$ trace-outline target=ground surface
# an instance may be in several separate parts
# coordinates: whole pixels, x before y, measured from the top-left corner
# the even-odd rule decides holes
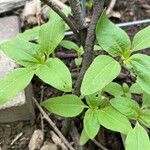
[[[0,145],[2,148],[2,150],[7,150],[11,149],[18,150],[28,150],[28,144],[32,134],[35,128],[36,129],[41,128],[41,120],[39,115],[37,111],[37,119],[33,122],[28,122],[30,121],[10,124],[0,124]],[[136,20],[146,19],[150,18],[150,0],[118,0],[114,9],[114,10],[119,12],[121,14],[121,18],[112,18],[116,23],[121,22],[126,22]],[[98,140],[105,146],[110,150],[123,150],[123,146],[120,135],[112,132],[107,131],[109,130],[102,129],[102,130],[98,137]],[[49,97],[59,95],[60,93],[55,90],[47,85],[44,84],[35,77],[32,82],[33,84],[33,88],[35,97],[39,100],[41,99],[41,95],[43,94],[42,99],[45,99]],[[131,37],[140,29],[149,24],[145,24],[143,25],[137,25],[129,27],[125,27],[124,29],[128,32]],[[68,58],[63,58],[64,61],[68,63],[68,65],[72,71],[73,72],[77,71],[73,62],[73,58],[75,57],[75,54],[71,54],[72,57]],[[51,115],[51,117],[56,124],[59,128],[61,131],[61,129],[64,125],[64,119],[57,116],[55,116]],[[50,141],[50,132],[49,132],[51,129],[48,124],[44,121],[44,122],[45,141]],[[80,133],[82,126],[82,122],[80,118],[76,118],[75,120],[75,124]],[[20,138],[20,139],[15,142],[14,145],[10,146],[10,144],[17,134],[21,133],[22,131],[23,135]],[[87,144],[86,150],[98,150],[98,148],[92,144],[91,143],[91,142]],[[21,14],[19,13],[23,10],[19,9],[21,10],[16,10],[10,13],[6,14],[7,15],[14,13]],[[70,135],[68,134],[67,133],[68,140],[70,139]],[[130,82],[130,78],[124,80],[129,80],[126,82]],[[61,56],[64,57],[64,55]]]

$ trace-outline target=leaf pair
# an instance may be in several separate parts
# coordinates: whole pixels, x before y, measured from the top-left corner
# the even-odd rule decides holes
[[[63,20],[55,13],[52,11],[50,14],[50,21],[40,27],[37,27],[32,30],[26,31],[25,33],[18,35],[16,39],[9,41],[6,42],[1,44],[1,47],[4,53],[15,61],[22,66],[26,67],[27,68],[18,69],[13,72],[12,72],[5,78],[1,80],[0,81],[0,88],[2,89],[0,95],[0,99],[2,105],[4,103],[13,97],[17,95],[18,91],[19,92],[28,85],[32,78],[35,73],[41,79],[45,82],[60,90],[67,92],[70,92],[72,89],[72,84],[71,75],[68,68],[66,66],[61,60],[53,58],[49,58],[49,56],[59,44],[63,38],[64,36],[65,28],[65,24]],[[29,41],[32,40],[38,37],[39,35],[39,43],[36,44]],[[11,90],[13,86],[14,88],[15,89]]]
[[[120,112],[126,116],[130,119],[135,119],[135,121],[138,117],[140,112],[140,108],[138,104],[138,103],[131,99],[124,97],[117,97],[119,98],[115,98],[111,100],[110,101],[111,105]]]
[[[99,108],[91,108],[86,105],[82,102],[80,98],[74,95],[65,95],[63,96],[62,96],[51,98],[41,103],[41,105],[45,107],[49,111],[61,116],[66,117],[74,117],[78,115],[82,112],[84,108],[88,108],[88,109],[85,114],[84,119],[84,130],[81,136],[81,143],[84,143],[85,138],[87,139],[93,139],[97,134],[100,128],[100,124],[101,125],[111,130],[120,132],[126,134],[131,130],[131,125],[127,118],[122,114],[116,110],[112,107],[111,106],[107,106],[103,108],[97,109]],[[87,138],[86,138],[86,134],[89,137]],[[83,142],[82,140],[83,137]]]
[[[35,73],[40,79],[58,89],[66,92],[71,91],[72,87],[72,84],[71,75],[68,68],[66,66],[62,61],[56,58],[50,58],[45,62],[44,58],[44,54],[40,52],[39,47],[38,45],[30,42],[25,42],[24,40],[20,39],[14,39],[16,40],[9,41],[1,45],[2,49],[3,49],[4,53],[14,60],[19,64],[23,66],[29,68],[33,68],[31,69],[36,70]]]
[[[124,115],[130,119],[138,121],[147,127],[150,128],[150,109],[148,108],[140,108],[137,102],[131,99],[123,97],[117,97],[119,98],[115,98],[111,100],[110,101],[111,105],[117,110]]]
[[[138,121],[145,125],[146,127],[150,127],[150,110],[148,109],[143,109],[145,110],[140,109],[139,105],[134,101],[128,98],[118,97],[120,98],[115,98],[110,101],[111,105],[120,112],[126,116],[130,119],[133,119]],[[127,135],[125,143],[125,149],[128,150],[132,150],[136,149],[141,150],[141,149],[148,150],[150,149],[150,143],[148,135],[144,128],[138,123],[136,123],[136,125],[132,130],[131,129]]]
[[[150,94],[150,72],[149,74],[150,68],[150,57],[146,55],[138,54],[132,55],[130,58],[131,53],[142,49],[149,48],[150,46],[150,26],[149,26],[142,30],[137,33],[134,37],[132,43],[131,42],[128,36],[125,32],[110,21],[107,16],[105,11],[104,11],[101,16],[98,22],[96,29],[96,37],[98,42],[101,47],[111,55],[114,57],[119,56],[121,56],[123,59],[126,65],[133,69],[135,74],[137,75],[137,81],[143,90]]]
[[[132,43],[131,42],[129,37],[126,32],[125,32],[120,28],[118,27],[113,23],[109,20],[106,14],[106,10],[105,12],[104,10],[97,24],[96,31],[96,37],[98,42],[101,47],[111,55],[114,56],[121,56],[130,55],[130,53],[136,51],[150,47],[150,26],[149,26],[142,30],[137,33],[134,37]],[[129,52],[129,55],[128,54]]]
[[[131,97],[131,95],[129,87],[125,82],[121,87],[121,85],[115,82],[112,82],[106,86],[103,90],[104,91],[115,97],[125,96],[130,97]]]
[[[84,119],[84,126],[83,133],[81,133],[80,142],[81,144],[85,144],[85,141],[86,143],[88,139],[87,137],[91,138],[89,139],[94,139],[97,134],[99,131],[101,125],[110,130],[120,132],[124,134],[127,134],[132,128],[130,123],[126,117],[112,107],[110,106],[105,107],[100,109],[88,109],[85,114]]]

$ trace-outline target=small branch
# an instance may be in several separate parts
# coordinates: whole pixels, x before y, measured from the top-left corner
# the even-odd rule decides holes
[[[80,5],[80,1],[78,0],[69,0],[70,5],[74,19],[76,25],[78,30],[81,30],[87,27],[87,25],[84,17],[83,16]]]
[[[57,13],[67,24],[70,28],[75,34],[79,34],[78,33],[74,25],[71,21],[61,10],[55,3],[49,0],[40,0],[49,6],[50,8],[51,6],[51,9]]]
[[[75,84],[75,89],[74,94],[79,95],[80,93],[80,89],[83,78],[84,75],[86,71],[92,62],[93,58],[93,50],[95,39],[95,31],[96,25],[97,23],[103,8],[104,2],[104,0],[93,0],[93,11],[92,20],[89,27],[86,40],[85,43],[85,49],[82,65],[81,72],[80,70],[79,76]]]
[[[56,52],[56,56],[59,58],[63,58],[61,59],[68,58],[77,58],[77,54],[74,52],[63,52],[59,51],[61,52]]]
[[[42,114],[40,114],[41,122],[41,129],[44,134],[44,123]],[[44,101],[43,100],[44,94],[44,88],[42,84],[41,89],[41,95],[40,102]]]
[[[85,19],[82,13],[81,7],[80,5],[80,1],[78,0],[69,0],[70,5],[74,19],[74,24],[75,24],[77,29],[79,30],[80,38],[80,42],[83,47],[85,46],[85,41],[87,33],[87,24]]]
[[[13,146],[15,142],[19,139],[20,139],[20,138],[23,134],[23,132],[22,132],[18,134],[13,140],[10,145]]]
[[[33,96],[33,100],[35,104],[43,116],[44,119],[50,124],[53,129],[59,136],[64,144],[66,144],[67,147],[71,150],[75,150],[70,144],[67,140],[62,134],[51,119],[49,117],[39,104],[35,98]]]
[[[108,14],[110,14],[112,11],[117,1],[118,0],[111,0],[111,1],[106,12]]]
[[[91,141],[101,149],[104,150],[109,150],[105,147],[100,143],[94,139]]]

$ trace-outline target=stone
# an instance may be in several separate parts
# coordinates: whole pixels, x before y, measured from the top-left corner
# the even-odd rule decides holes
[[[25,5],[26,0],[0,0],[0,14],[5,12],[13,10],[13,9],[21,7]]]
[[[17,16],[10,16],[12,17],[8,17],[0,18],[0,43],[7,40],[12,39],[17,35],[20,29],[19,26],[19,20]]]
[[[16,97],[9,101],[5,104],[1,106],[0,107],[0,123],[5,123],[17,121],[22,120],[30,120],[34,119],[35,115],[34,108],[32,101],[32,95],[33,97],[32,91],[32,87],[30,84],[25,90],[19,93]],[[8,17],[0,18],[0,43],[13,38],[16,36],[19,31],[19,24],[18,17],[14,16],[10,16],[12,17]],[[18,67],[15,63],[14,61],[9,58],[0,50],[0,79],[1,79],[17,67]]]
[[[40,149],[44,141],[44,135],[43,131],[38,129],[39,130],[35,130],[31,138],[28,146],[29,150],[35,150]]]
[[[56,145],[52,143],[48,143],[48,144],[43,145],[41,149],[39,150],[58,150],[58,149]]]

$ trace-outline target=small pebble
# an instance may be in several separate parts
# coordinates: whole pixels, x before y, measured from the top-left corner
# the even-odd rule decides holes
[[[35,130],[32,136],[28,146],[29,150],[35,150],[40,149],[43,144],[44,136],[43,132],[41,131],[43,130]]]

